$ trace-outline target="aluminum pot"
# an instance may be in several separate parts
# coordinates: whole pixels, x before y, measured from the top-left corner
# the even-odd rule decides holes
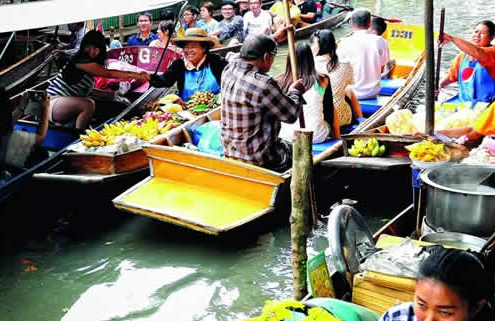
[[[470,165],[448,165],[431,169],[421,173],[420,178],[426,191],[425,214],[428,224],[437,230],[441,228],[445,231],[457,232],[484,237],[490,236],[495,231],[495,167]]]
[[[482,248],[486,241],[481,238],[466,234],[453,232],[439,232],[423,235],[420,239],[421,241],[433,243],[463,249],[468,249],[479,252],[480,249]]]

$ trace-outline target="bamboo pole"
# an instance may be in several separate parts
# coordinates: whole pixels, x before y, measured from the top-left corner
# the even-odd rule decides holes
[[[293,83],[298,79],[298,70],[296,53],[295,48],[294,30],[292,30],[287,32],[287,36],[289,52],[292,73]],[[290,10],[288,0],[283,0],[283,4],[284,4],[286,24],[289,25],[291,24]],[[299,122],[300,128],[305,128],[305,122],[304,113],[302,109],[299,116]]]
[[[425,123],[425,132],[429,135],[433,135],[434,129],[434,99],[435,77],[434,43],[433,22],[433,0],[425,0],[425,16],[424,20],[425,32],[426,65],[426,93],[425,108],[426,112]]]
[[[442,55],[442,47],[438,45],[437,52],[436,68],[435,81],[435,101],[438,97],[438,94],[440,78],[441,57]],[[444,24],[445,12],[445,8],[441,8],[440,21],[440,25],[438,37],[439,41],[442,42],[444,37]]]
[[[301,301],[308,292],[307,287],[306,273],[307,269],[307,254],[306,250],[308,230],[308,219],[310,212],[310,186],[309,184],[312,180],[312,157],[311,152],[313,132],[302,129],[294,131],[293,140],[293,166],[291,186],[292,206],[290,218],[291,230],[292,263],[293,269],[293,284],[294,298]]]

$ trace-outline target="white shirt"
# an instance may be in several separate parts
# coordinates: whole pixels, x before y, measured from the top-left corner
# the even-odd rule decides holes
[[[303,97],[306,102],[303,106],[306,128],[313,131],[313,143],[319,143],[325,141],[330,132],[330,126],[325,122],[323,108],[324,88],[320,86],[319,89],[323,92],[318,92],[314,85],[304,93]],[[294,130],[298,130],[300,128],[298,119],[296,122],[291,124],[282,122],[279,137],[283,139],[291,142],[293,137]]]
[[[267,31],[263,34],[269,35],[271,34],[272,22],[272,17],[269,12],[265,10],[261,10],[260,14],[256,18],[252,11],[248,11],[243,17],[244,23],[244,33],[246,37],[249,34],[258,34],[262,33],[265,29]]]
[[[378,36],[369,32],[368,30],[357,30],[349,37],[341,39],[340,43],[337,49],[337,55],[342,62],[349,62],[352,66],[354,73],[354,79],[355,83],[352,87],[358,99],[373,98],[379,93],[380,89],[381,70],[382,66],[386,65],[389,59],[389,52],[388,43]]]

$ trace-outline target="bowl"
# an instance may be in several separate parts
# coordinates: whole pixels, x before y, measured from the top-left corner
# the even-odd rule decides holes
[[[421,241],[428,242],[461,249],[469,249],[473,251],[479,251],[487,241],[481,238],[471,235],[462,233],[450,232],[436,232],[429,234],[423,235],[420,239]]]
[[[417,160],[411,157],[410,158],[414,166],[420,169],[429,169],[444,165],[450,161],[448,160],[431,162],[425,162]]]

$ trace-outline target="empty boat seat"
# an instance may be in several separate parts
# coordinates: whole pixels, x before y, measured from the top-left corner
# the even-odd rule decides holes
[[[339,139],[330,139],[332,140],[328,140],[321,143],[313,144],[312,147],[313,151],[313,155],[317,155],[324,151],[338,142],[342,140]]]
[[[359,100],[364,117],[368,117],[374,113],[382,106],[387,103],[390,98],[391,97],[385,96],[378,96],[378,97],[371,99],[369,99]]]
[[[386,79],[383,79],[380,81],[381,85],[381,89],[379,93],[381,95],[392,96],[397,90],[397,89],[405,84],[405,79],[399,78],[397,79],[390,78]]]

